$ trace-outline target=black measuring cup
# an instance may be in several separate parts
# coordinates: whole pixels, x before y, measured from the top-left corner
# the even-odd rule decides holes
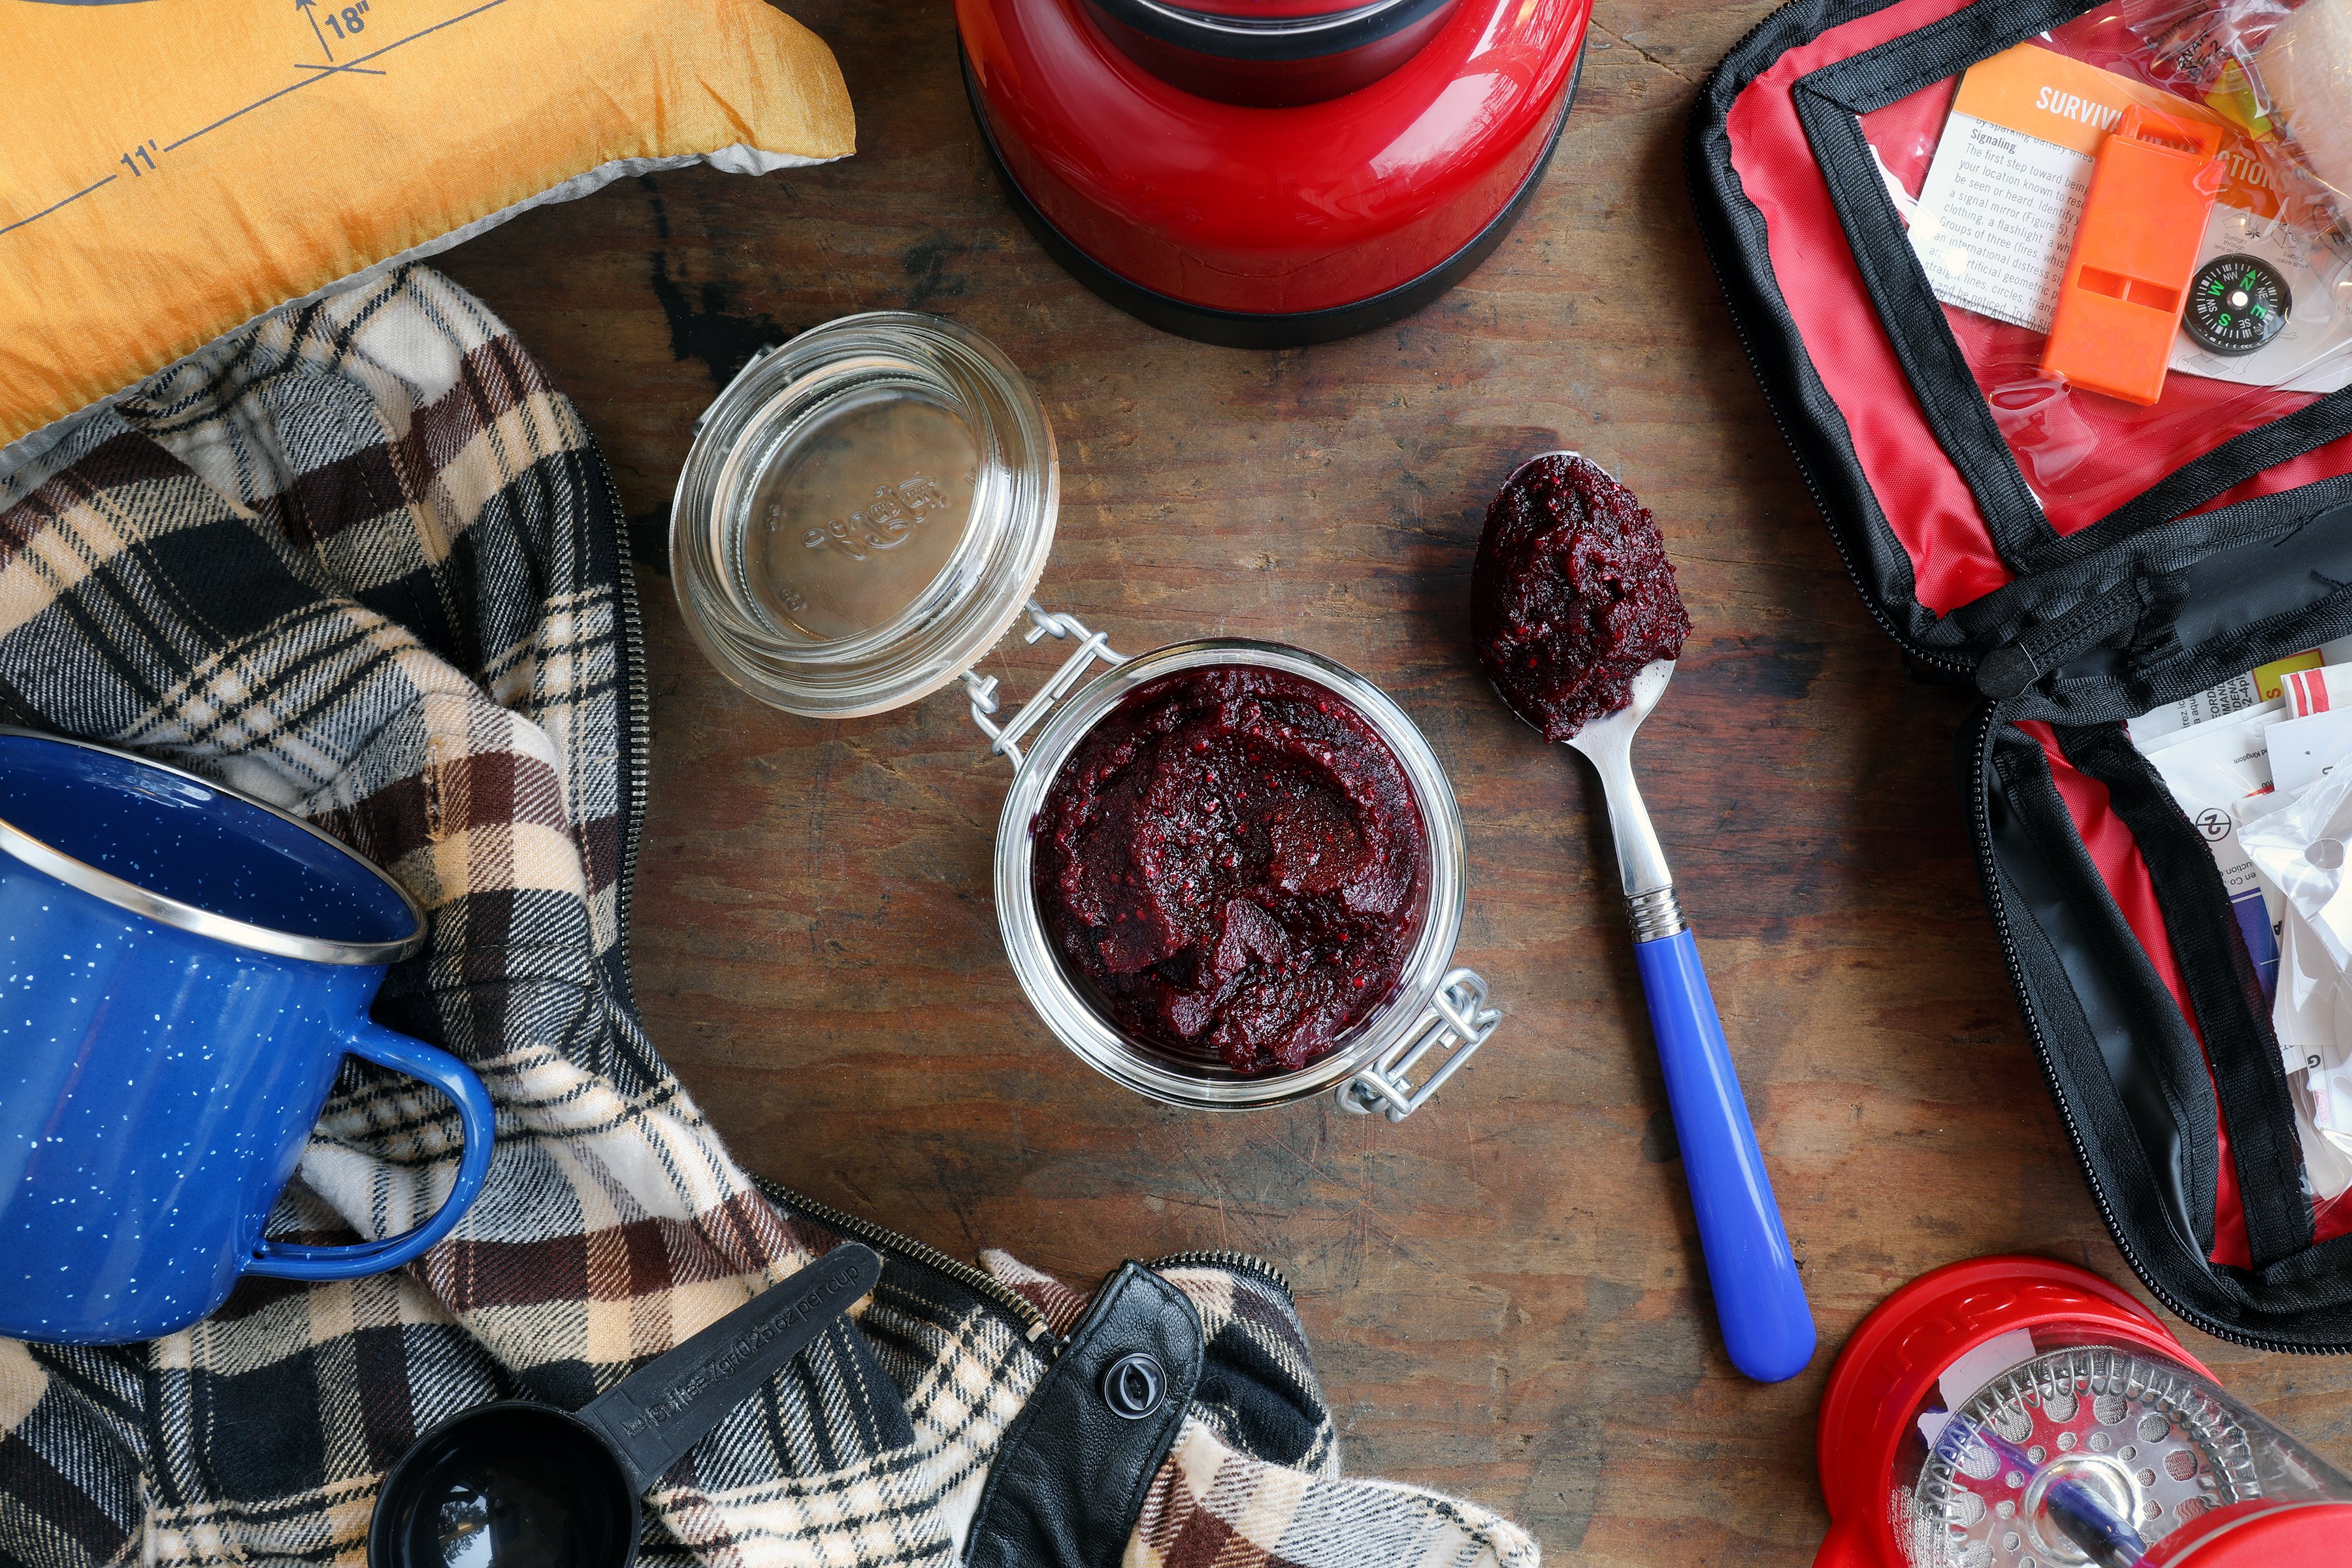
[[[860,1244],[844,1243],[624,1380],[575,1414],[532,1401],[500,1401],[461,1412],[426,1431],[396,1463],[382,1485],[368,1539],[368,1568],[629,1568],[638,1553],[642,1493],[732,1410],[873,1288],[883,1268],[878,1254]]]

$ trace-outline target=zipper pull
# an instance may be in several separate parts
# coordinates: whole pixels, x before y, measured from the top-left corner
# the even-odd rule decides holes
[[[1973,673],[1979,691],[1999,702],[2019,696],[2045,675],[2063,666],[2085,651],[2115,638],[2118,630],[2134,627],[2146,603],[2146,580],[2133,578],[2019,636],[1984,656]]]

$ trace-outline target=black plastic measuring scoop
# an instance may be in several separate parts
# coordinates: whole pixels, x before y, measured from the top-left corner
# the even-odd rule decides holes
[[[845,1242],[626,1378],[576,1414],[530,1401],[504,1401],[464,1411],[429,1429],[396,1463],[382,1485],[367,1542],[369,1568],[629,1568],[637,1555],[641,1494],[731,1411],[874,1287],[883,1268],[878,1254],[862,1245]]]

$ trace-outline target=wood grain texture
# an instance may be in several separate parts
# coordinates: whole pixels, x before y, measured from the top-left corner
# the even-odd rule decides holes
[[[1698,80],[1767,6],[1601,0],[1579,104],[1526,220],[1464,288],[1411,321],[1353,342],[1276,354],[1218,350],[1164,336],[1114,311],[1055,268],[998,199],[961,94],[947,5],[800,0],[793,10],[836,47],[858,108],[860,153],[844,163],[753,180],[695,171],[648,177],[529,216],[449,255],[446,268],[504,315],[586,411],[640,531],[656,706],[655,779],[634,921],[637,978],[652,1034],[740,1157],[765,1175],[964,1255],[995,1245],[1074,1280],[1181,1247],[1238,1247],[1293,1271],[1353,1468],[1453,1488],[1524,1520],[1557,1563],[1806,1563],[1822,1531],[1811,1423],[1831,1354],[1860,1316],[1893,1287],[1941,1262],[2011,1248],[2054,1254],[2129,1283],[2066,1147],[2008,988],[1964,840],[1948,759],[1966,699],[1913,683],[1856,596],[1760,401],[1697,241],[1681,180],[1680,132]],[[994,338],[1038,386],[1061,440],[1065,510],[1042,594],[1136,650],[1204,633],[1284,637],[1339,658],[1384,685],[1425,729],[1460,792],[1473,867],[1460,956],[1491,978],[1506,1031],[1436,1104],[1403,1125],[1341,1115],[1324,1101],[1223,1120],[1158,1109],[1096,1077],[1034,1023],[1001,952],[988,880],[1005,768],[983,755],[957,697],[855,723],[808,722],[767,710],[723,683],[687,641],[656,557],[691,420],[753,345],[876,307],[934,310]],[[1769,1388],[1742,1381],[1720,1353],[1591,780],[1509,717],[1482,684],[1465,642],[1468,567],[1486,499],[1517,458],[1570,446],[1621,471],[1660,517],[1697,631],[1640,749],[1651,805],[1692,912],[1820,1322],[1823,1350],[1806,1376]],[[2352,1458],[2352,1363],[2252,1354],[2183,1331],[2232,1386],[2341,1462]],[[1022,690],[1050,661],[1027,649],[987,666]]]

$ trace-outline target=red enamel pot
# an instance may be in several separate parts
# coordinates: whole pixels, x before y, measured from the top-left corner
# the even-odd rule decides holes
[[[1436,299],[1486,258],[1533,195],[1572,98],[1591,0],[957,0],[967,89],[1010,200],[1051,255],[1097,292],[1153,325],[1209,342],[1263,348],[1328,341],[1393,321]]]

